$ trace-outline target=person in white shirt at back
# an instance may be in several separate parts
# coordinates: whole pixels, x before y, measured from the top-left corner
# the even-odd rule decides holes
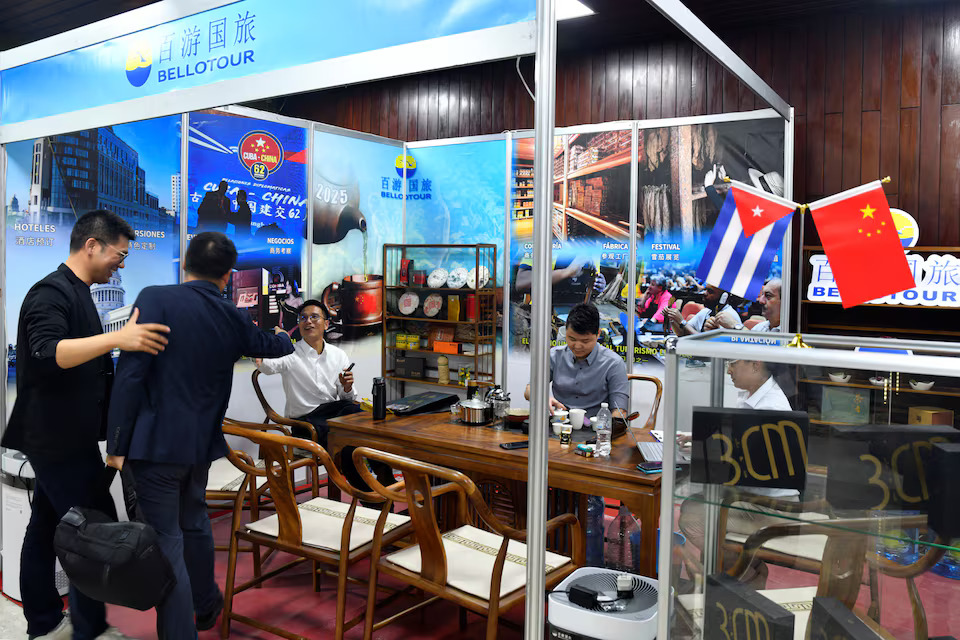
[[[354,377],[350,367],[350,359],[344,351],[334,345],[325,342],[324,333],[327,327],[326,314],[321,303],[309,298],[298,308],[297,317],[301,340],[296,343],[292,354],[279,358],[257,360],[257,368],[265,375],[280,374],[286,399],[285,416],[311,423],[316,429],[318,443],[327,448],[329,427],[327,421],[332,418],[360,412],[358,393],[354,387]],[[370,491],[353,465],[352,456],[353,447],[344,447],[340,462],[341,470],[352,485],[361,490]],[[393,484],[392,471],[386,465],[375,470],[377,477],[387,481],[385,485]],[[295,427],[292,435],[309,439],[308,433]]]
[[[736,407],[740,409],[789,411],[793,410],[786,396],[764,362],[748,360],[732,360],[727,363],[727,369],[735,387],[739,389]],[[762,527],[783,522],[782,518],[767,514],[780,514],[776,509],[750,502],[734,502],[728,512],[727,523],[727,532],[740,534],[748,536]],[[695,546],[702,550],[706,532],[703,498],[699,500],[687,500],[682,503],[679,524],[680,529]],[[798,490],[788,489],[749,487],[739,487],[741,493],[749,493],[784,500],[798,500]],[[766,565],[758,561],[752,567],[755,575],[747,576],[747,581],[764,583],[766,576]],[[678,444],[682,447],[689,447],[690,435],[678,435]],[[725,558],[724,566],[729,568],[736,559],[735,554]]]
[[[782,281],[778,278],[772,278],[764,284],[759,300],[762,305],[762,314],[765,319],[749,329],[752,331],[782,332],[780,315],[781,307],[781,295]],[[743,325],[738,319],[734,320],[728,316],[718,316],[710,317],[704,324],[703,330],[707,331],[721,326],[732,329],[743,329]]]

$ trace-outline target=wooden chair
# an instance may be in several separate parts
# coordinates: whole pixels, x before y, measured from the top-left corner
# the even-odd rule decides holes
[[[866,612],[854,606],[859,595],[865,566],[887,576],[905,579],[914,622],[914,635],[916,640],[927,640],[928,632],[925,612],[915,582],[916,577],[929,570],[942,559],[946,549],[931,545],[926,553],[912,564],[902,565],[883,557],[875,550],[875,536],[878,526],[883,531],[885,519],[893,522],[892,527],[900,528],[925,527],[928,521],[925,515],[892,518],[850,518],[808,522],[792,522],[764,527],[748,537],[736,562],[726,573],[734,577],[741,577],[748,569],[752,561],[768,543],[776,539],[800,536],[822,535],[826,537],[820,568],[816,595],[837,598],[883,638],[892,638],[891,634],[880,626],[880,609],[871,584],[871,606]],[[939,537],[935,541],[935,545],[945,545],[949,542]]]
[[[493,513],[470,478],[460,472],[361,446],[353,452],[353,458],[365,481],[385,499],[373,543],[372,557],[380,559],[372,562],[364,633],[364,640],[370,640],[374,631],[408,613],[419,609],[441,598],[461,606],[461,628],[465,622],[464,608],[487,617],[486,639],[495,639],[500,611],[509,609],[525,599],[526,532],[505,525]],[[433,595],[409,609],[374,624],[376,581],[378,571]],[[564,525],[569,526],[573,541],[573,558],[547,552],[546,589],[552,588],[576,568],[584,564],[585,547],[577,518],[572,514],[564,514],[547,521],[548,534]],[[381,551],[387,543],[384,532],[389,519],[389,507],[394,501],[407,503],[415,534],[415,544],[381,558]],[[457,527],[441,533],[436,516],[436,499],[449,493],[456,498]],[[404,481],[387,488],[380,484],[364,463],[367,459],[381,461],[402,472]],[[472,508],[493,532],[483,530],[469,525]]]
[[[264,423],[272,423],[286,426],[289,430],[295,427],[303,430],[308,433],[311,440],[317,442],[317,435],[315,427],[310,423],[305,421],[285,417],[276,412],[271,406],[267,400],[263,392],[259,383],[260,371],[255,369],[252,374],[251,379],[254,390],[265,414]]]
[[[259,446],[264,460],[263,468],[257,467],[249,456],[239,451],[230,451],[229,459],[247,476],[235,500],[221,630],[221,637],[228,637],[233,620],[288,638],[300,639],[301,637],[259,620],[234,612],[234,596],[304,562],[313,563],[313,588],[318,591],[322,565],[337,568],[337,598],[335,638],[340,640],[346,630],[363,620],[362,614],[345,621],[346,584],[350,566],[372,555],[375,527],[378,541],[377,551],[408,535],[412,530],[409,516],[382,513],[358,505],[359,500],[380,503],[385,500],[376,493],[360,491],[351,486],[332,463],[329,455],[318,443],[250,428],[248,424],[224,425],[224,433],[245,438]],[[348,504],[319,497],[314,484],[312,500],[298,504],[294,495],[293,472],[299,467],[311,467],[318,473],[320,465],[325,468],[329,481],[353,499]],[[243,525],[240,516],[242,503],[250,486],[250,478],[265,477],[276,514]],[[254,577],[239,585],[235,584],[237,555],[241,541],[254,547]],[[260,547],[297,556],[294,560],[263,574],[259,552]],[[291,459],[293,449],[310,452],[310,458]]]
[[[628,374],[628,387],[632,381],[646,381],[654,384],[656,388],[655,396],[652,405],[651,410],[646,421],[641,429],[655,429],[656,422],[663,391],[663,386],[661,381],[657,377],[640,374]]]

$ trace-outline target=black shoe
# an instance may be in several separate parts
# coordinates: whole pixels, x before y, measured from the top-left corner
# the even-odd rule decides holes
[[[223,609],[223,601],[221,598],[219,605],[210,612],[206,614],[197,614],[196,619],[196,627],[198,631],[203,631],[211,629],[216,625],[218,617],[219,617]]]

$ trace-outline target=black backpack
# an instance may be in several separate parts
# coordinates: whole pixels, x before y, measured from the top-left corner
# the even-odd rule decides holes
[[[157,544],[157,534],[151,526],[145,523],[136,505],[135,491],[127,471],[122,474],[127,510],[131,517],[130,522],[118,522],[95,508],[73,507],[62,518],[56,529],[54,543],[56,554],[72,585],[89,597],[103,602],[145,611],[161,604],[177,582],[170,565]],[[108,487],[115,473],[105,473]]]

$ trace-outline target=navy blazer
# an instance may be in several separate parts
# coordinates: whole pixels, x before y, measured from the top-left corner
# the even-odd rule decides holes
[[[242,356],[275,358],[292,353],[293,347],[288,336],[265,332],[254,325],[248,314],[223,298],[215,285],[209,281],[196,280],[178,285],[148,287],[141,292],[134,305],[140,312],[139,321],[163,323],[171,328],[166,349],[156,356],[140,352],[124,352],[119,359],[107,422],[108,453],[146,461],[189,465],[206,463],[226,455],[227,448],[221,429],[231,391],[235,362]]]

